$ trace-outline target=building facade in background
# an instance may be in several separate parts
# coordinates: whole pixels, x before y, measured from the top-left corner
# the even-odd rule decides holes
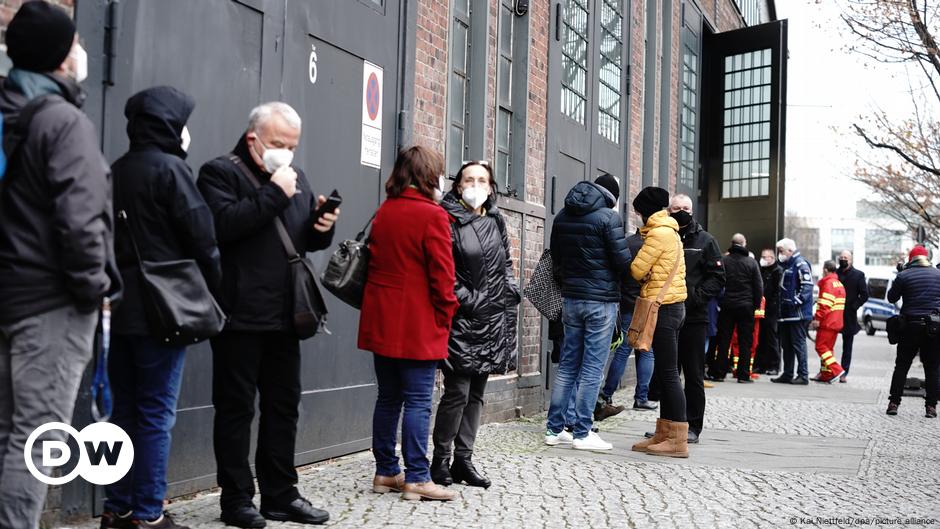
[[[605,171],[618,178],[622,188],[620,208],[631,230],[637,222],[627,204],[644,185],[657,185],[693,196],[697,218],[726,245],[735,231],[745,231],[753,245],[770,245],[783,235],[786,83],[786,21],[777,21],[773,0],[319,0],[310,3],[279,0],[80,0],[60,0],[74,15],[91,62],[86,111],[98,125],[105,157],[113,161],[127,149],[123,104],[130,95],[146,87],[168,83],[194,96],[197,104],[189,125],[193,140],[187,160],[193,168],[232,149],[246,125],[248,111],[261,101],[286,100],[305,120],[296,159],[320,194],[337,189],[345,198],[337,238],[349,238],[361,229],[383,198],[383,187],[399,147],[420,143],[444,153],[451,176],[464,160],[488,160],[495,168],[502,210],[507,218],[515,272],[522,284],[535,267],[568,189]],[[296,461],[300,465],[369,448],[375,387],[369,354],[355,349],[358,312],[331,298],[330,334],[303,342],[303,392]],[[188,353],[169,474],[171,495],[181,495],[215,486],[211,443],[210,351],[201,345]],[[488,384],[486,420],[503,420],[544,410],[552,375],[546,324],[527,302],[520,311],[518,369]],[[61,517],[100,510],[101,491],[76,482],[50,494],[52,513]],[[0,24],[5,25],[21,2],[0,0]],[[74,422],[87,424],[88,394],[82,394]],[[322,268],[328,255],[317,255],[315,261]]]

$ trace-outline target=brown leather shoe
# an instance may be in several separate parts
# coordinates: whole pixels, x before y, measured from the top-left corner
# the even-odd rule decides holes
[[[680,458],[685,458],[689,457],[688,446],[688,422],[670,422],[667,439],[660,443],[649,446],[646,451],[646,454]]]
[[[385,476],[375,475],[373,481],[373,491],[377,493],[402,492],[405,484],[405,476],[403,471],[396,476]]]
[[[633,445],[632,450],[640,452],[647,452],[648,447],[661,442],[667,439],[668,435],[667,434],[671,423],[671,421],[660,418],[657,420],[655,433],[652,438],[646,439]]]
[[[430,481],[423,483],[405,483],[403,489],[402,498],[410,501],[423,500],[448,501],[453,500],[456,495],[455,491],[447,489]]]

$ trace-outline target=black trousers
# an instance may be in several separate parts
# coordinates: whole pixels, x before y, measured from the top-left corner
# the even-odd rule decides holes
[[[849,371],[849,367],[851,364],[855,334],[854,332],[843,331],[842,335],[843,341],[843,349],[840,364],[844,368],[846,375]],[[936,338],[940,341],[940,336]]]
[[[459,374],[444,368],[444,391],[438,407],[432,436],[434,448],[433,455],[436,458],[450,459],[452,455],[458,459],[471,459],[474,444],[480,425],[484,403],[483,398],[488,378],[487,374]]]
[[[256,395],[260,395],[259,404],[260,414],[255,462],[262,503],[285,504],[299,497],[294,457],[301,391],[299,342],[296,337],[286,333],[268,332],[224,332],[211,340],[213,359],[213,403],[215,408],[214,441],[218,484],[222,489],[220,502],[223,510],[250,502],[256,492],[249,461],[252,422],[254,418]]]
[[[754,365],[756,372],[777,371],[779,372],[781,367],[781,355],[778,331],[778,323],[775,319],[765,318],[760,325],[757,350]]]
[[[751,351],[753,341],[754,319],[754,308],[742,307],[723,307],[720,313],[718,323],[718,333],[717,337],[718,347],[714,369],[710,374],[717,378],[724,378],[729,371],[729,355],[734,329],[737,328],[737,334],[739,350],[738,370],[736,374],[738,379],[749,379]]]
[[[652,346],[654,354],[654,378],[658,379],[660,394],[660,418],[676,422],[687,422],[685,398],[679,376],[678,365],[678,347],[680,330],[685,318],[685,307],[683,303],[677,303],[660,306],[656,329],[653,337]]]
[[[678,341],[678,350],[679,372],[684,374],[684,392],[686,403],[686,413],[690,431],[701,434],[706,403],[706,399],[704,387],[704,367],[707,323],[685,323],[680,331]]]
[[[927,325],[907,323],[897,347],[896,361],[891,383],[889,401],[900,404],[906,379],[913,360],[919,352],[925,371],[926,397],[926,405],[936,406],[938,402],[938,395],[940,383],[940,335],[931,335],[927,333]]]

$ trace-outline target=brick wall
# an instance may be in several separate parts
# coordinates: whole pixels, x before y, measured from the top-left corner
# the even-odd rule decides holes
[[[447,42],[448,34],[449,12],[442,3],[436,0],[419,0],[417,15],[415,60],[415,93],[413,131],[415,143],[427,146],[443,153],[445,145],[446,102],[448,73],[448,49]]]

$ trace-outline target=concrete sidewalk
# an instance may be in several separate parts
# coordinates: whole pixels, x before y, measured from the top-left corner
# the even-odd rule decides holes
[[[476,450],[477,467],[495,482],[488,491],[455,485],[459,497],[451,503],[405,502],[396,495],[377,495],[370,492],[374,466],[370,453],[358,454],[302,470],[301,493],[331,513],[330,527],[359,528],[591,528],[786,527],[798,525],[940,527],[940,420],[924,418],[923,399],[905,398],[897,417],[884,415],[894,352],[882,334],[872,337],[859,335],[848,384],[797,386],[772,385],[766,376],[750,386],[727,382],[709,390],[702,443],[690,446],[691,457],[682,461],[631,452],[629,447],[654,425],[657,412],[627,411],[600,424],[601,435],[616,446],[611,452],[598,454],[543,446],[544,416],[482,427]],[[220,528],[217,494],[208,494],[167,506],[178,522],[195,527]],[[810,372],[814,374],[819,364],[810,347]],[[909,375],[924,377],[919,361]],[[269,527],[303,527],[298,525],[269,523]],[[626,391],[614,398],[627,403]],[[91,520],[81,528],[96,527]]]

